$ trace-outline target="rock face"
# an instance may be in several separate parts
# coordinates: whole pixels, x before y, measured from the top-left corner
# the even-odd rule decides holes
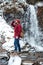
[[[37,62],[35,63],[31,65],[41,65]]]
[[[39,25],[42,29],[43,27],[43,7],[38,7],[38,15]]]
[[[30,3],[33,4],[35,3],[35,0],[26,0],[26,2],[30,4]]]
[[[25,1],[29,4],[35,4],[36,2],[43,1],[43,0],[27,0]]]

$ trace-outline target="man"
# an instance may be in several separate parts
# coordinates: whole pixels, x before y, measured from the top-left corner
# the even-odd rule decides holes
[[[21,50],[19,42],[20,34],[22,30],[21,23],[20,25],[20,21],[21,20],[17,19],[16,20],[11,23],[11,24],[14,28],[14,36],[15,40],[14,43],[15,47],[15,51],[19,50],[17,51],[21,52]]]

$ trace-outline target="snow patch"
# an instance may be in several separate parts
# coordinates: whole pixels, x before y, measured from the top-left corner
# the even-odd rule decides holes
[[[40,2],[36,3],[36,6],[42,7],[43,6],[43,2]]]
[[[17,55],[13,56],[11,56],[8,62],[8,65],[21,65],[21,61],[22,61],[20,57]]]

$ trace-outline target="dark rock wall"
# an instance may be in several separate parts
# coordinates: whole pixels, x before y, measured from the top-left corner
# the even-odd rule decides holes
[[[35,4],[36,2],[43,1],[43,0],[27,0],[25,1],[29,4]]]
[[[39,22],[39,26],[43,29],[43,7],[38,7],[38,14],[37,12]]]

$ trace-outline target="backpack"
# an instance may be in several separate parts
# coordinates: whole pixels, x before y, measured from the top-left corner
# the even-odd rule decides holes
[[[23,38],[24,36],[24,31],[23,28],[20,34],[20,37]]]

